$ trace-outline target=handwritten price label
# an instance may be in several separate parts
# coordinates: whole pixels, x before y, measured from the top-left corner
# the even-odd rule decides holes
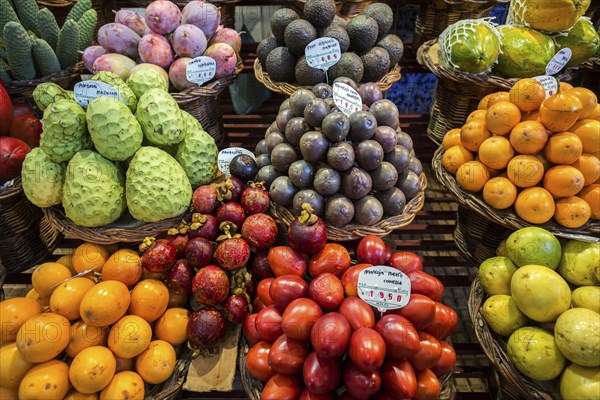
[[[216,73],[216,62],[212,58],[204,56],[199,57],[195,58],[188,63],[186,69],[186,77],[188,81],[201,85],[213,79]]]
[[[346,84],[337,82],[333,86],[333,96],[334,102],[340,111],[347,115],[350,115],[354,113],[362,110],[362,100],[359,94],[350,86]]]
[[[241,154],[245,154],[249,155],[253,158],[255,158],[254,154],[250,151],[246,149],[238,147],[232,147],[230,148],[224,149],[219,152],[217,161],[219,170],[225,174],[228,178],[231,175],[229,171],[229,166],[232,159],[236,156]]]
[[[305,49],[305,54],[307,63],[311,68],[326,70],[338,62],[341,56],[341,52],[339,43],[337,39],[326,37],[319,38],[309,43]]]
[[[77,103],[84,108],[87,108],[89,103],[98,97],[103,96],[111,97],[121,101],[120,92],[112,86],[103,82],[90,80],[77,83],[74,87],[74,98]]]
[[[559,73],[563,69],[570,59],[572,55],[572,52],[570,48],[564,48],[559,50],[546,66],[546,75],[553,75]]]
[[[547,75],[540,75],[542,76],[537,76],[532,78],[534,79],[541,83],[545,90],[546,95],[546,99],[547,98],[555,94],[558,90],[559,85],[558,81],[554,77]]]
[[[409,277],[405,274],[393,268],[386,266],[374,266],[361,271],[358,278],[358,293],[359,297],[370,305],[375,307],[382,312],[386,310],[402,308],[407,305],[410,299],[411,285]]]

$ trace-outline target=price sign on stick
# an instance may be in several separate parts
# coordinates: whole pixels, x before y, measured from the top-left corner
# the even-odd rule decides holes
[[[572,56],[572,52],[570,48],[564,48],[559,50],[546,66],[546,75],[554,75],[560,72],[566,65]]]
[[[331,66],[335,64],[340,60],[341,56],[340,46],[338,40],[330,37],[323,37],[314,40],[307,45],[305,49],[305,54],[307,63],[310,67],[327,71]]]
[[[186,69],[186,77],[188,81],[201,85],[213,79],[216,73],[216,64],[215,60],[209,57],[203,56],[195,58],[188,63]]]
[[[532,78],[534,79],[541,83],[544,88],[546,94],[546,98],[547,98],[553,95],[558,91],[559,85],[558,81],[554,77],[547,75],[540,75],[542,76],[537,76]]]
[[[359,273],[357,288],[359,297],[370,305],[383,312],[387,310],[401,308],[407,305],[410,299],[411,287],[411,283],[408,276],[400,271],[388,266],[373,266],[365,269]]]
[[[84,108],[87,108],[89,103],[98,97],[103,96],[111,97],[121,101],[120,92],[112,86],[100,81],[88,80],[77,83],[74,87],[74,98],[77,103]]]
[[[359,94],[350,86],[346,84],[337,82],[333,86],[333,96],[334,102],[340,111],[347,115],[350,115],[354,113],[362,110],[362,100]]]

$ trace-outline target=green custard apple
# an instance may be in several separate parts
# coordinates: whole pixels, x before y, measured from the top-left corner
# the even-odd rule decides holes
[[[136,116],[148,141],[154,145],[160,146],[176,144],[180,142],[185,135],[185,125],[182,119],[179,107],[173,98],[163,90],[154,88],[149,90],[139,99]]]
[[[39,109],[43,112],[49,106],[55,102],[62,99],[72,99],[72,96],[68,93],[70,92],[65,90],[57,84],[50,82],[44,82],[36,87],[33,92],[32,96],[35,102]]]
[[[578,286],[593,285],[599,285],[600,283],[597,270],[600,269],[600,243],[594,243],[575,240],[570,240],[564,245],[561,259],[557,271],[569,282]]]
[[[147,91],[153,88],[157,88],[168,92],[169,81],[159,72],[152,68],[140,68],[130,75],[126,82],[129,87],[134,93],[138,99]]]
[[[555,326],[554,333],[556,342],[562,354],[572,362],[582,366],[591,367],[600,367],[600,314],[591,310],[583,308],[574,308],[566,311],[557,319]]]
[[[62,99],[53,103],[45,110],[42,122],[43,130],[40,140],[40,147],[48,156],[53,162],[60,163],[68,161],[79,151],[91,148],[92,144],[91,140],[87,131],[86,114],[83,108],[73,100]]]
[[[179,146],[175,158],[184,169],[191,183],[193,188],[209,183],[215,179],[218,170],[217,163],[218,150],[214,140],[209,134],[201,130],[194,130],[186,134]]]
[[[119,91],[122,100],[125,105],[130,109],[132,113],[136,112],[137,104],[137,98],[135,94],[129,87],[122,78],[115,74],[109,71],[100,71],[90,79],[95,80],[103,82],[110,85]]]
[[[567,361],[556,344],[554,336],[549,332],[541,328],[529,326],[518,329],[512,333],[507,344],[507,352],[510,359],[518,371],[529,378],[541,381],[548,381],[557,378],[563,370]]]
[[[56,163],[51,160],[45,152],[38,147],[33,149],[25,158],[22,167],[21,177],[23,190],[28,200],[35,205],[39,207],[49,207],[62,203],[63,186],[65,178],[66,167],[62,164]]]
[[[186,111],[182,110],[180,110],[181,112],[181,116],[185,126],[185,130],[187,134],[188,133],[194,130],[199,130],[203,131],[205,129],[203,129],[201,124],[198,120],[198,119]]]

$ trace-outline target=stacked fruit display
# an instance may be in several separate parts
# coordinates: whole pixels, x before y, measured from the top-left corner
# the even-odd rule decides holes
[[[35,206],[46,207],[62,204],[67,217],[79,225],[89,227],[102,226],[117,221],[126,210],[136,219],[146,222],[154,222],[179,216],[188,209],[192,195],[192,188],[212,181],[217,175],[217,148],[215,142],[194,117],[182,110],[167,92],[167,80],[151,68],[143,67],[132,73],[126,82],[111,72],[103,71],[93,76],[91,80],[110,85],[119,92],[120,99],[102,95],[89,102],[86,111],[72,98],[73,94],[52,83],[43,83],[35,89],[33,96],[39,108],[44,111],[43,128],[39,148],[35,148],[25,159],[22,172],[22,184],[27,197]]]
[[[316,38],[328,37],[336,39],[340,44],[341,59],[327,71],[330,81],[340,77],[348,77],[357,82],[374,82],[379,80],[397,65],[403,53],[403,43],[399,37],[389,33],[392,26],[394,17],[392,9],[385,3],[373,3],[366,7],[359,15],[347,21],[336,16],[335,0],[306,0],[304,7],[303,19],[293,10],[284,8],[275,12],[270,21],[273,36],[265,39],[258,46],[258,59],[272,80],[310,86],[325,82],[326,76],[323,70],[309,67],[305,55],[305,47]]]
[[[423,271],[420,258],[415,254],[407,252],[392,253],[382,240],[373,236],[366,237],[359,243],[356,254],[359,264],[351,265],[351,257],[344,246],[327,242],[324,223],[319,219],[307,228],[301,220],[290,227],[288,234],[290,246],[280,246],[270,249],[266,258],[252,266],[251,271],[259,280],[254,312],[245,319],[243,331],[251,347],[246,356],[246,369],[253,378],[266,383],[260,399],[311,398],[336,399],[336,391],[345,386],[344,399],[395,399],[399,398],[438,399],[440,392],[439,377],[452,372],[456,359],[454,349],[443,340],[451,334],[457,322],[457,314],[450,308],[440,303],[444,289],[440,281]],[[360,272],[374,265],[387,265],[408,275],[411,285],[410,301],[405,307],[383,313],[374,309],[359,296],[358,279]]]
[[[345,226],[354,220],[361,225],[374,225],[386,215],[392,216],[401,214],[407,202],[421,192],[420,181],[423,166],[414,155],[411,136],[399,130],[399,114],[396,105],[389,100],[382,99],[381,90],[373,83],[366,83],[357,88],[355,83],[347,78],[338,78],[335,82],[346,83],[357,89],[363,100],[363,109],[348,116],[339,111],[333,100],[331,86],[323,83],[315,86],[312,91],[300,89],[281,105],[276,121],[267,130],[264,138],[256,146],[257,163],[260,168],[257,178],[268,186],[272,200],[279,205],[292,207],[296,214],[302,212],[302,203],[309,203],[316,214],[324,217],[327,223],[334,226]]]
[[[63,25],[60,29],[51,11],[46,8],[39,9],[36,0],[23,0],[12,2],[5,0],[0,0],[0,79],[9,82],[13,80],[28,80],[53,74],[72,66],[79,60],[79,50],[83,50],[92,43],[97,21],[97,12],[91,8],[92,4],[91,0],[78,0],[68,14]]]
[[[560,392],[562,399],[596,399],[600,390],[600,243],[592,243],[570,240],[562,245],[552,233],[537,227],[529,227],[513,232],[498,250],[498,256],[487,260],[480,265],[479,277],[482,288],[488,296],[482,307],[481,311],[491,330],[501,336],[508,338],[506,350],[515,368],[528,378],[540,381],[548,381],[560,378]]]
[[[242,47],[239,33],[232,29],[220,26],[220,10],[209,2],[197,0],[188,2],[182,11],[173,2],[166,0],[156,0],[148,5],[143,18],[132,10],[121,10],[115,14],[115,22],[104,25],[99,29],[98,36],[99,46],[88,47],[83,54],[83,61],[90,72],[110,71],[120,76],[123,80],[127,79],[138,60],[146,64],[152,64],[160,72],[168,77],[174,88],[180,91],[197,85],[187,80],[186,71],[188,63],[193,59],[200,56],[207,56],[214,60],[216,64],[214,79],[224,78],[232,75],[238,62],[237,55]]]
[[[574,88],[561,82],[558,92],[547,98],[543,86],[534,79],[519,80],[508,92],[498,92],[487,96],[482,99],[477,110],[470,114],[462,128],[450,130],[443,139],[444,152],[441,162],[446,171],[455,176],[457,184],[465,191],[476,193],[482,192],[484,201],[494,209],[503,210],[513,207],[516,214],[528,223],[543,224],[553,218],[559,225],[569,228],[577,228],[584,225],[591,219],[600,220],[600,107],[593,92],[585,88]]]

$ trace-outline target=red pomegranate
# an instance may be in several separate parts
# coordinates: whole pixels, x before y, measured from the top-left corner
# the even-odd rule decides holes
[[[226,300],[229,293],[229,278],[226,272],[217,266],[209,265],[199,270],[196,274],[192,282],[192,292],[195,299],[200,303],[205,305],[214,306],[219,304]]]
[[[168,240],[164,239],[156,240],[155,238],[146,237],[138,249],[143,253],[141,259],[142,263],[142,267],[151,272],[156,273],[165,272],[175,264],[177,251],[174,245]]]
[[[258,249],[268,249],[276,241],[277,235],[277,226],[274,220],[268,215],[261,213],[250,215],[243,223],[241,232],[244,239],[252,246]]]
[[[256,183],[250,183],[250,187],[246,188],[242,193],[241,198],[241,204],[245,211],[250,214],[265,213],[269,207],[270,202],[270,198],[269,194],[265,189],[262,182]]]

